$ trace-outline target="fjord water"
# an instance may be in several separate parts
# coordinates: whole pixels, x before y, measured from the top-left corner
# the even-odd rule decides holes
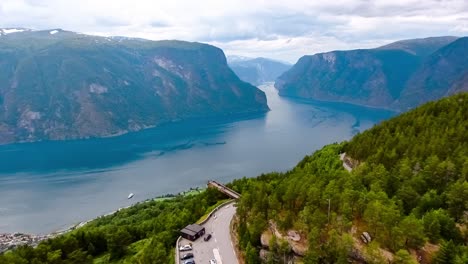
[[[259,87],[266,92],[271,111],[265,114],[234,119],[218,118],[184,121],[164,125],[159,127],[117,137],[110,138],[18,144],[0,146],[0,232],[22,232],[43,234],[61,229],[146,199],[170,193],[178,193],[193,187],[203,187],[209,179],[227,182],[244,176],[253,177],[265,172],[284,171],[291,168],[306,155],[327,144],[348,139],[354,134],[392,116],[392,112],[337,103],[329,103],[294,100],[279,97],[272,84]],[[128,193],[135,193],[134,199],[127,200]]]

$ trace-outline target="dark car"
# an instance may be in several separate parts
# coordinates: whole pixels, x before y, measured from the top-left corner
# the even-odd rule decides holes
[[[211,239],[212,235],[210,234],[208,234],[208,235],[204,237],[204,241],[207,241]]]
[[[186,264],[195,264],[195,263],[194,259],[189,259],[191,260],[187,260],[183,263]]]
[[[184,254],[181,258],[181,260],[185,260],[190,259],[194,257],[193,253],[186,253],[188,254]]]

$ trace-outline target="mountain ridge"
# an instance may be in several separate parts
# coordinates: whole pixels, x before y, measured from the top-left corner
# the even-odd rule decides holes
[[[440,48],[453,42],[459,38],[455,36],[441,36],[439,37],[432,37],[422,38],[403,40],[398,41],[379,47],[375,49],[398,49],[406,51],[414,55],[423,56],[427,56],[431,54]]]

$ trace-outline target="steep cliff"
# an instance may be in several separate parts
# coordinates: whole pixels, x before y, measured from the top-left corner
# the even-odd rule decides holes
[[[165,122],[196,117],[219,116],[269,111],[264,93],[255,87],[240,80],[228,66],[223,51],[210,45],[177,41],[152,41],[119,37],[111,38],[91,36],[60,30],[26,31],[0,35],[0,143],[24,141],[51,140],[107,136],[138,130]]]
[[[337,101],[381,108],[387,108],[402,111],[428,101],[466,89],[463,79],[468,69],[467,65],[468,57],[466,46],[466,38],[441,37],[433,38],[399,41],[379,48],[344,51],[335,51],[302,57],[293,67],[278,78],[275,85],[281,95],[287,96],[329,101]]]

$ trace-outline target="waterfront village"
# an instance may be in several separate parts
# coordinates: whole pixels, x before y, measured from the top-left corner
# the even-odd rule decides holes
[[[23,245],[28,245],[34,247],[38,245],[41,241],[53,238],[85,225],[88,221],[82,222],[69,228],[68,229],[52,233],[45,235],[38,235],[19,233],[0,233],[0,254],[8,250],[10,250]]]
[[[28,234],[16,233],[10,234],[6,233],[4,234],[0,234],[0,253],[19,246],[25,245],[36,246],[42,241],[50,238],[54,236],[52,235],[32,235]]]
[[[23,245],[30,245],[28,246],[36,247],[41,241],[53,238],[71,231],[81,227],[85,225],[91,221],[84,221],[72,226],[67,229],[59,231],[45,235],[38,235],[19,233],[0,233],[0,254],[8,250],[10,250]],[[175,194],[167,194],[154,199],[165,199],[175,197]],[[186,192],[179,193],[179,195],[183,195],[187,193],[191,193],[194,191],[200,192],[199,188],[190,188],[190,190]],[[102,215],[102,217],[110,215],[116,212],[131,206],[127,206],[118,209],[118,210]],[[150,201],[153,199],[148,199],[142,202]],[[132,195],[129,199],[133,197]]]

